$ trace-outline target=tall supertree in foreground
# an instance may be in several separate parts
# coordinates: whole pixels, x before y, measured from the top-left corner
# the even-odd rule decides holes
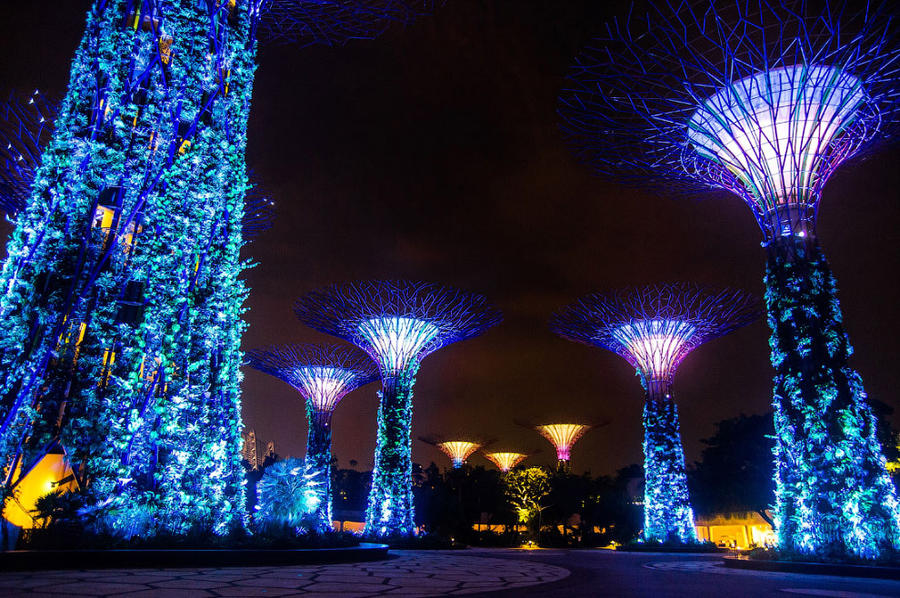
[[[528,455],[526,454],[514,452],[493,452],[489,453],[484,453],[484,457],[486,458],[496,465],[501,472],[505,473],[509,471],[528,457]]]
[[[245,286],[240,279],[247,177],[244,157],[258,33],[300,43],[342,43],[350,38],[373,37],[389,23],[406,23],[427,7],[427,2],[394,0],[356,1],[319,0],[95,0],[88,12],[85,31],[72,62],[69,84],[46,145],[31,113],[4,114],[6,120],[24,122],[19,165],[4,161],[2,200],[28,189],[17,216],[0,274],[0,460],[4,495],[14,494],[19,478],[57,442],[65,448],[84,498],[84,515],[99,530],[128,536],[205,526],[219,533],[243,525],[245,515],[240,458],[240,344]],[[31,172],[20,163],[32,160]]]
[[[628,181],[690,191],[724,189],[740,197],[752,211],[763,233],[767,259],[765,282],[774,384],[777,531],[781,548],[804,553],[843,554],[874,558],[890,547],[900,548],[900,509],[875,432],[875,424],[859,374],[847,364],[852,350],[843,326],[834,277],[818,244],[815,225],[821,192],[830,175],[845,161],[868,152],[895,133],[900,109],[900,56],[896,4],[827,2],[811,4],[781,0],[770,3],[702,0],[698,3],[662,3],[645,14],[634,12],[625,23],[614,22],[577,61],[560,102],[565,127],[580,156],[600,173],[618,175]]]
[[[644,540],[694,542],[696,535],[686,479],[684,458],[672,385],[677,366],[697,346],[755,320],[759,315],[758,302],[751,296],[740,291],[711,289],[683,283],[624,289],[606,294],[588,295],[560,311],[551,321],[551,329],[567,339],[607,349],[623,357],[635,368],[645,390],[644,425],[645,487],[644,510]]]
[[[559,471],[568,472],[570,468],[571,450],[572,446],[586,433],[595,426],[587,424],[564,423],[560,424],[548,424],[540,425],[533,427],[556,448],[557,459],[557,467]]]
[[[333,345],[313,345],[296,344],[256,349],[248,352],[248,362],[252,367],[281,379],[297,390],[305,398],[308,428],[306,458],[308,472],[316,477],[320,501],[315,514],[323,530],[330,528],[332,519],[331,473],[331,423],[333,412],[342,398],[351,391],[377,379],[378,373],[373,362],[367,356],[349,348]]]
[[[375,536],[408,535],[414,532],[412,490],[411,429],[413,387],[422,359],[434,351],[455,342],[475,337],[500,321],[502,315],[482,296],[431,283],[397,280],[393,281],[365,281],[332,286],[310,293],[298,300],[295,310],[299,320],[315,329],[342,338],[362,348],[378,363],[383,387],[380,396],[373,478],[366,514],[366,532]]]

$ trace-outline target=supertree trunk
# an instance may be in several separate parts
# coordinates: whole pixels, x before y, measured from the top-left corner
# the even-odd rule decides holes
[[[680,435],[677,410],[671,390],[671,385],[664,381],[648,381],[644,419],[645,490],[644,495],[644,541],[675,542],[696,542],[693,512],[690,504],[683,451]]]
[[[372,486],[368,501],[366,520],[366,534],[382,537],[413,534],[415,529],[413,506],[411,444],[411,427],[413,388],[419,364],[414,364],[401,373],[384,376],[377,419],[377,434]]]
[[[161,529],[177,532],[202,524],[222,533],[245,519],[239,460],[242,303],[247,293],[239,277],[245,166],[246,124],[255,65],[254,2],[198,2],[183,0],[96,0],[88,15],[86,29],[72,64],[69,87],[27,205],[16,222],[0,278],[4,294],[0,302],[0,470],[12,463],[33,463],[52,441],[59,440],[68,453],[81,487],[89,493],[86,506],[103,530],[126,535],[155,533]],[[10,467],[5,482],[7,490],[18,483]]]
[[[842,316],[837,296],[836,281],[817,242],[813,238],[778,237],[767,246],[766,297],[772,363],[775,369],[773,402],[776,434],[776,524],[780,548],[792,551],[839,556],[853,555],[874,559],[886,549],[900,549],[900,513],[896,491],[886,471],[884,455],[876,436],[876,422],[867,400],[860,375],[847,364],[852,348],[842,325]]]
[[[319,520],[320,529],[330,529],[332,520],[331,449],[332,436],[331,425],[332,413],[328,411],[320,411],[314,410],[307,406],[308,433],[306,459],[310,472],[316,474],[315,480],[319,483],[320,503],[315,516]]]

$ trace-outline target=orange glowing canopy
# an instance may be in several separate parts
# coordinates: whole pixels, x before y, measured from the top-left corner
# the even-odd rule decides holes
[[[549,424],[536,426],[536,430],[556,447],[558,461],[569,461],[570,457],[571,447],[593,426],[585,424],[580,424],[567,423],[563,424]]]
[[[513,468],[525,459],[529,455],[513,452],[495,452],[491,453],[485,453],[485,457],[496,465],[501,471],[506,472]]]
[[[461,467],[472,454],[482,446],[478,443],[466,441],[445,441],[437,444],[437,447],[449,457],[453,463],[453,467]]]

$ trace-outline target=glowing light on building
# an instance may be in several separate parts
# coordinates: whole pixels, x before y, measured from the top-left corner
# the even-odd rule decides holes
[[[652,3],[610,26],[577,58],[560,99],[564,127],[577,154],[601,175],[612,175],[626,183],[659,189],[667,195],[724,189],[741,198],[753,213],[764,237],[770,357],[775,372],[773,399],[776,434],[776,521],[780,548],[799,553],[877,558],[900,549],[900,500],[884,464],[882,448],[870,432],[873,415],[860,375],[848,364],[852,349],[844,327],[835,278],[815,235],[821,191],[834,171],[852,158],[864,155],[896,136],[900,122],[900,41],[895,2],[875,2],[859,7],[843,0],[821,3],[702,0],[698,2]]]
[[[627,350],[642,373],[649,380],[671,380],[679,362],[689,352],[687,342],[694,333],[694,327],[685,321],[657,319],[631,322],[614,330],[612,334]]]
[[[677,366],[688,353],[703,343],[754,321],[759,315],[759,302],[749,294],[727,289],[715,289],[682,283],[625,289],[604,294],[588,295],[557,313],[551,321],[551,328],[565,338],[590,345],[603,347],[625,358],[637,371],[645,390],[644,424],[644,539],[648,541],[691,543],[697,541],[687,484],[684,457],[672,384]]]
[[[529,455],[513,452],[493,452],[491,453],[485,453],[484,456],[498,467],[504,473],[509,471],[523,461]]]
[[[471,455],[482,446],[477,443],[466,441],[447,441],[438,443],[435,445],[450,458],[454,468],[459,468],[463,466]]]
[[[380,537],[414,534],[412,486],[411,431],[413,389],[421,361],[429,354],[452,343],[475,337],[500,321],[500,314],[482,296],[435,284],[401,280],[388,281],[367,281],[333,286],[307,294],[296,303],[295,312],[302,322],[317,330],[345,339],[367,352],[378,364],[382,381],[379,405],[373,479],[366,512],[366,533]]]
[[[571,458],[571,448],[592,426],[584,424],[569,424],[554,424],[540,425],[536,427],[537,431],[543,435],[556,449],[557,459],[560,463],[568,463]]]
[[[400,372],[409,367],[440,333],[440,328],[432,322],[403,317],[382,317],[364,321],[359,324],[359,334],[368,341],[369,350],[377,357],[381,370],[389,372]]]

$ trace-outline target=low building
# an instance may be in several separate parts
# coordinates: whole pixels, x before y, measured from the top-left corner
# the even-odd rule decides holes
[[[740,549],[775,545],[775,535],[772,526],[758,512],[737,512],[694,517],[698,540],[709,541],[717,545]]]

